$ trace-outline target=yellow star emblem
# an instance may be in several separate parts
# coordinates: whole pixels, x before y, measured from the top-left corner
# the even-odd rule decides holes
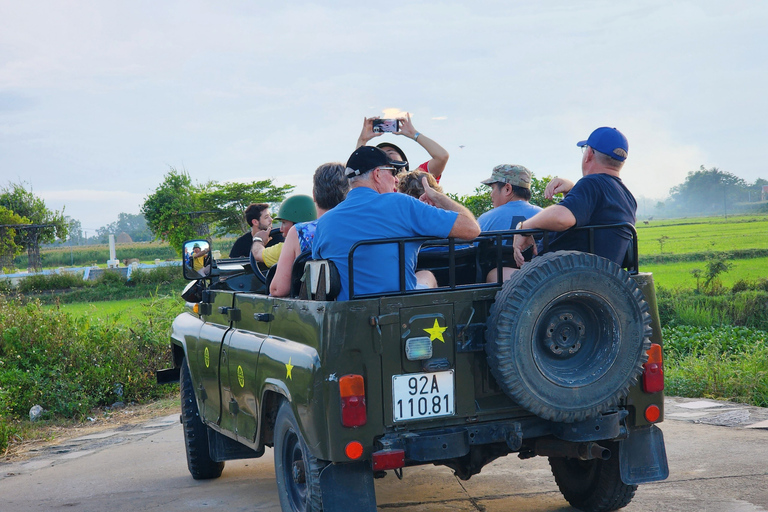
[[[444,343],[446,342],[443,337],[443,333],[448,327],[440,327],[437,319],[435,319],[433,327],[428,329],[425,328],[424,331],[430,335],[430,341],[437,339]]]
[[[294,365],[291,364],[291,358],[289,358],[289,362],[285,364],[286,370],[286,378],[288,378],[292,380],[292,370],[294,366]]]

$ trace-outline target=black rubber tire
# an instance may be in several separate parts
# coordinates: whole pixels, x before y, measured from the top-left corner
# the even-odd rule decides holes
[[[611,261],[591,254],[573,251],[563,251],[543,255],[535,258],[503,284],[490,311],[486,335],[486,351],[491,372],[505,393],[526,409],[543,418],[559,422],[581,421],[616,407],[642,372],[642,365],[647,359],[651,333],[649,308],[640,289],[629,274]]]
[[[282,511],[303,512],[315,512],[322,511],[322,505],[320,481],[320,473],[327,463],[318,460],[309,451],[296,421],[291,405],[288,401],[283,401],[277,415],[274,431],[274,459],[277,484]]]
[[[193,386],[187,361],[183,358],[181,367],[180,384],[182,413],[181,413],[184,435],[188,468],[193,478],[197,480],[219,478],[226,463],[212,460],[209,453],[208,442],[208,428],[202,421],[200,417]]]
[[[585,512],[605,512],[612,511],[625,507],[633,498],[638,485],[625,485],[621,480],[620,476],[618,452],[618,443],[610,443],[607,447],[611,450],[612,456],[608,460],[596,459],[585,461],[575,459],[559,457],[549,457],[549,463],[559,489],[570,505]]]

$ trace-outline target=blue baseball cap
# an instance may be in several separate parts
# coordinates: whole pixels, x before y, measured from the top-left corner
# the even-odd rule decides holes
[[[607,155],[619,161],[624,161],[628,154],[628,142],[625,136],[616,128],[604,127],[600,127],[592,132],[587,140],[578,142],[577,147],[588,146],[599,152]]]

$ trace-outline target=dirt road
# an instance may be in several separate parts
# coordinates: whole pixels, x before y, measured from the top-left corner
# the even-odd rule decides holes
[[[160,510],[168,512],[205,510],[250,511],[279,511],[271,449],[260,459],[228,462],[221,478],[213,481],[194,481],[187,471],[178,414],[120,430],[111,430],[68,441],[24,462],[0,465],[0,508],[3,512],[30,511],[104,511],[127,512]],[[663,423],[671,474],[667,481],[642,485],[626,511],[676,511],[745,512],[768,511],[768,410],[719,403],[673,399],[667,402],[667,420]],[[403,482],[391,474],[375,483],[379,509],[401,512],[430,511],[573,511],[558,492],[544,457],[524,461],[512,456],[494,462],[466,483],[458,480],[449,469],[433,466],[405,469]]]

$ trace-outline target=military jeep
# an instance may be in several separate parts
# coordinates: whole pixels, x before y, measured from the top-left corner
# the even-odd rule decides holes
[[[568,251],[536,256],[506,282],[484,283],[488,270],[511,264],[509,241],[517,231],[483,233],[472,242],[421,238],[359,242],[350,252],[350,301],[335,301],[339,277],[332,263],[322,261],[296,262],[291,298],[268,297],[267,276],[247,260],[210,260],[210,272],[203,277],[185,266],[185,275],[193,280],[183,294],[191,310],[175,318],[170,339],[174,368],[158,372],[158,382],[180,381],[187,464],[193,479],[220,477],[226,460],[259,457],[272,446],[281,507],[285,511],[376,510],[374,479],[393,473],[401,479],[405,467],[427,464],[447,465],[460,479],[469,479],[494,459],[516,452],[521,459],[547,456],[557,485],[570,505],[585,511],[613,511],[630,503],[639,484],[665,479],[668,472],[663,436],[657,425],[663,420],[662,342],[652,275],[638,271],[636,232],[624,268],[592,253]],[[354,255],[360,246],[388,243],[403,245],[420,242],[419,268],[433,270],[439,289],[406,291],[404,268],[400,268],[400,290],[365,297],[354,293]]]

